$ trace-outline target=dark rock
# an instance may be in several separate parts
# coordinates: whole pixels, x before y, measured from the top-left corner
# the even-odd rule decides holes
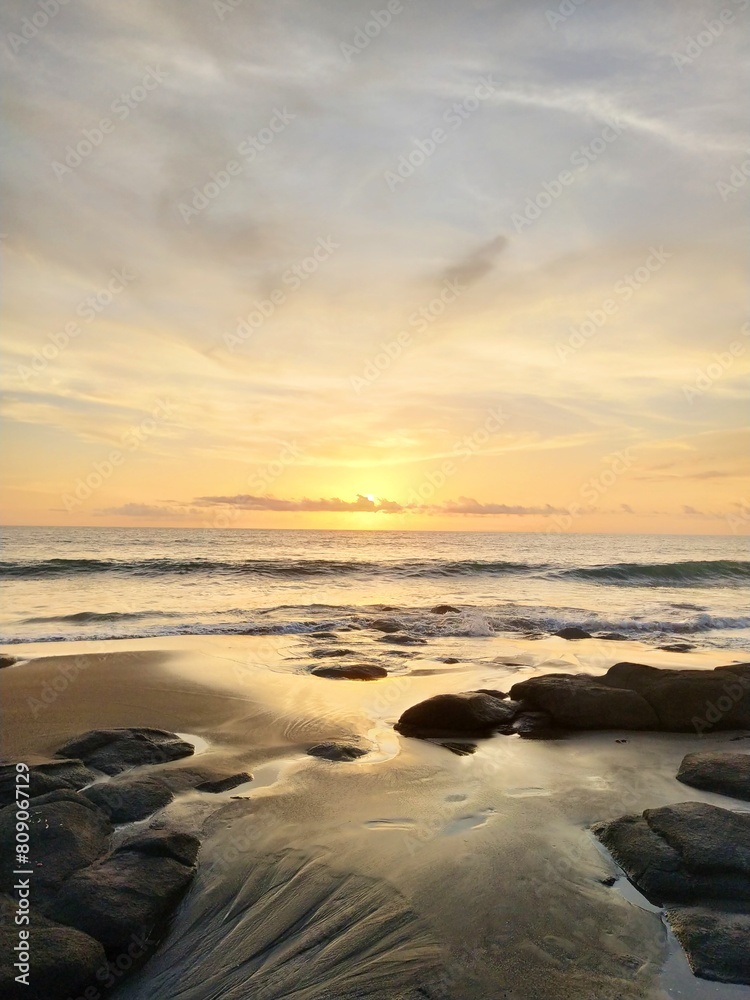
[[[666,914],[676,938],[686,953],[691,969],[696,976],[709,980],[740,984],[750,984],[750,912],[728,912],[700,907],[668,909]]]
[[[395,727],[402,735],[425,737],[463,735],[486,736],[499,727],[510,722],[516,714],[519,706],[486,694],[474,692],[465,692],[456,694],[445,694],[434,696],[409,708],[402,714]]]
[[[132,852],[136,851],[149,856],[171,858],[189,867],[195,863],[200,849],[200,840],[194,835],[183,831],[168,829],[149,829],[131,836],[119,846],[118,851]]]
[[[615,885],[617,881],[617,876],[607,876],[599,880],[601,884],[607,887],[611,887]]]
[[[713,669],[717,671],[725,671],[733,673],[750,681],[750,663],[733,663],[719,666]]]
[[[701,732],[713,729],[737,729],[750,727],[750,684],[745,685],[739,674],[733,675],[733,671],[714,670],[710,671],[682,669],[676,670],[660,669],[641,664],[624,662],[613,665],[599,681],[604,685],[638,691],[653,708],[659,720],[657,728],[669,731]]]
[[[455,664],[460,662],[459,658],[453,657],[446,657],[441,660],[444,664]]]
[[[658,720],[654,711],[641,695],[634,691],[606,686],[590,676],[582,675],[551,674],[532,678],[513,685],[510,692],[511,699],[524,701],[528,707],[548,713],[558,727],[574,729],[619,729],[646,730],[659,728]]]
[[[252,774],[245,772],[240,772],[233,775],[213,780],[204,781],[195,786],[196,790],[203,792],[214,793],[221,793],[253,780]]]
[[[345,664],[326,667],[315,667],[311,672],[314,676],[332,679],[348,679],[362,681],[376,680],[388,676],[388,672],[384,667],[373,664]]]
[[[681,763],[677,776],[679,781],[696,788],[750,801],[750,754],[738,752],[714,751],[700,751],[686,755]]]
[[[466,756],[475,754],[478,748],[476,744],[467,742],[461,742],[450,741],[446,742],[441,742],[439,745],[458,756]]]
[[[689,652],[695,648],[694,644],[683,642],[677,642],[663,645],[657,647],[659,650],[671,652]]]
[[[333,648],[329,649],[318,649],[312,650],[311,655],[318,658],[331,658],[356,655],[354,651],[350,649],[338,648]]]
[[[135,933],[159,933],[171,912],[186,891],[194,875],[194,869],[171,856],[127,848],[123,848],[73,875],[65,882],[50,909],[50,916],[57,921],[73,926],[99,941],[110,954],[124,952]]]
[[[432,614],[438,614],[442,615],[448,613],[460,613],[460,609],[447,604],[440,604],[430,609]]]
[[[522,710],[512,722],[512,732],[526,739],[544,739],[556,735],[552,718],[548,713],[537,711],[526,711]]]
[[[163,763],[194,754],[194,747],[174,734],[163,730],[146,728],[124,728],[92,731],[68,742],[58,750],[55,757],[78,757],[88,765],[110,775],[116,774],[130,767],[149,764]]]
[[[565,639],[572,640],[592,638],[592,634],[581,628],[573,626],[561,629],[552,634]]]
[[[172,801],[173,793],[163,781],[153,777],[146,777],[137,779],[99,782],[88,787],[81,793],[106,813],[113,823],[120,824],[137,821],[145,818]]]
[[[9,656],[0,656],[0,668],[9,667],[20,661],[17,658]]]
[[[355,745],[336,742],[325,742],[314,745],[307,750],[308,755],[336,762],[349,762],[366,755],[368,751],[361,747]]]
[[[88,769],[80,760],[46,760],[29,764],[29,787],[26,793],[29,798],[35,798],[54,790],[67,788],[73,790],[79,789],[95,780],[98,774]],[[0,769],[0,807],[10,804],[16,800],[16,764],[1,764]]]
[[[499,690],[495,689],[477,689],[477,693],[486,694],[498,699],[503,700],[507,698],[508,694]]]
[[[335,640],[338,638],[335,632],[329,631],[316,631],[310,634],[310,638],[317,639],[322,639]]]
[[[423,638],[402,634],[396,634],[392,635],[384,635],[377,641],[385,643],[390,643],[413,646],[426,644],[427,640]]]
[[[640,816],[625,816],[609,822],[596,824],[592,829],[638,889],[655,905],[670,903],[701,903],[709,899],[732,899],[750,902],[750,813],[737,813],[704,803],[684,802],[676,805],[647,810]]]
[[[30,912],[30,923],[21,927],[14,924],[17,901],[9,896],[0,896],[0,995],[8,1000],[63,1000],[83,994],[84,989],[94,981],[97,971],[106,967],[106,956],[101,944],[89,936],[75,929],[57,924],[38,914],[32,905]],[[18,953],[13,950],[19,942],[19,930],[29,931],[30,956],[28,986],[14,980],[22,972],[14,966]]]
[[[621,633],[615,632],[606,632],[604,633],[599,633],[595,634],[595,638],[607,641],[628,641],[629,637]]]
[[[72,790],[62,789],[50,792],[31,801],[29,805],[29,839],[33,850],[34,870],[34,903],[42,907],[72,874],[89,865],[106,851],[113,828],[105,814],[86,798]],[[0,846],[3,857],[13,857],[15,841],[16,807],[12,805],[0,811]],[[14,879],[9,866],[4,866],[0,871],[0,890],[11,892]]]
[[[400,631],[404,628],[401,623],[391,619],[377,619],[379,620],[372,621],[369,626],[372,629],[385,633],[395,633]]]

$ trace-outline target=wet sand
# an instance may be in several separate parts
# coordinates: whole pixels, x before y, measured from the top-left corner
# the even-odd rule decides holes
[[[189,791],[164,810],[172,822],[203,828],[199,874],[160,949],[142,972],[117,992],[129,1000],[207,1000],[216,996],[272,998],[427,997],[460,1000],[528,1000],[703,997],[731,1000],[747,996],[747,989],[694,980],[657,912],[638,903],[627,886],[602,884],[618,871],[588,831],[592,822],[672,802],[698,799],[733,808],[750,808],[744,803],[688,788],[674,779],[683,754],[693,749],[744,748],[727,733],[709,736],[604,732],[543,741],[500,736],[480,742],[476,754],[461,757],[430,743],[401,737],[391,728],[403,709],[432,694],[481,687],[502,688],[542,670],[602,670],[624,658],[660,666],[711,667],[749,655],[655,652],[632,642],[465,640],[440,644],[439,655],[463,658],[457,665],[431,658],[438,649],[420,647],[403,656],[384,650],[391,676],[371,683],[310,677],[312,640],[289,637],[204,637],[12,646],[2,652],[30,660],[0,671],[0,695],[3,711],[3,756],[14,761],[52,752],[67,739],[91,728],[147,725],[190,735],[205,762],[253,772],[253,783],[218,797]],[[315,742],[355,737],[371,749],[357,762],[334,763],[305,754]],[[192,757],[167,766],[190,767]]]

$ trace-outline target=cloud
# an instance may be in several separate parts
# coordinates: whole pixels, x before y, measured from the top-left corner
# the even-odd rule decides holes
[[[172,518],[181,516],[185,513],[178,508],[132,502],[117,506],[98,509],[95,513],[99,516],[120,516],[140,518]]]

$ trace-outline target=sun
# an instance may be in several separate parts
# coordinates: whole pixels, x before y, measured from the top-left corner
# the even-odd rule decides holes
[[[369,494],[365,494],[366,499],[371,502],[375,502],[376,498],[375,495],[368,493]]]

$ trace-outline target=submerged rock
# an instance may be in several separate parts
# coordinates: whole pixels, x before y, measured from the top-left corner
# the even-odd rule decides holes
[[[426,639],[406,634],[385,634],[378,641],[384,643],[393,643],[401,645],[407,645],[411,646],[420,645],[424,645],[428,642]]]
[[[172,801],[173,793],[163,781],[153,777],[126,780],[99,782],[85,789],[82,794],[106,813],[113,823],[120,824],[137,821],[145,818]]]
[[[337,665],[315,667],[311,672],[314,676],[331,679],[347,679],[363,681],[377,680],[388,676],[388,671],[384,667],[374,664],[343,664]]]
[[[462,692],[464,693],[436,695],[407,709],[401,716],[394,728],[403,735],[429,738],[439,736],[465,735],[486,736],[499,727],[512,721],[519,709],[519,704],[500,700],[496,696],[479,692]]]
[[[110,775],[117,774],[130,767],[142,765],[162,763],[194,754],[193,745],[181,739],[175,734],[163,730],[147,728],[122,728],[91,731],[70,741],[57,750],[55,757],[78,757],[91,767]]]
[[[369,628],[379,631],[383,633],[394,633],[402,631],[403,625],[398,621],[391,619],[380,619],[370,622]]]
[[[686,755],[681,763],[677,776],[678,780],[693,787],[750,801],[750,754],[738,752],[716,751],[700,751]]]
[[[33,905],[30,911],[30,924],[20,927],[14,923],[18,900],[8,896],[0,895],[0,995],[9,999],[19,997],[28,1000],[61,1000],[82,995],[87,987],[94,982],[97,971],[106,968],[106,956],[102,945],[92,937],[72,928],[55,923],[36,913]],[[30,971],[27,985],[17,982],[15,978],[20,973],[13,963],[19,959],[13,948],[19,944],[19,930],[28,930],[30,949]]]
[[[20,661],[16,658],[11,656],[0,656],[0,669],[11,666]]]
[[[460,613],[460,609],[457,608],[448,604],[440,604],[430,609],[432,614],[439,614],[441,615],[449,613]]]
[[[315,649],[309,654],[317,658],[331,658],[356,655],[354,651],[350,649],[335,647],[337,648],[324,649]]]
[[[356,745],[333,741],[316,744],[307,750],[308,755],[336,762],[351,762],[366,755],[369,752],[365,749]]]

